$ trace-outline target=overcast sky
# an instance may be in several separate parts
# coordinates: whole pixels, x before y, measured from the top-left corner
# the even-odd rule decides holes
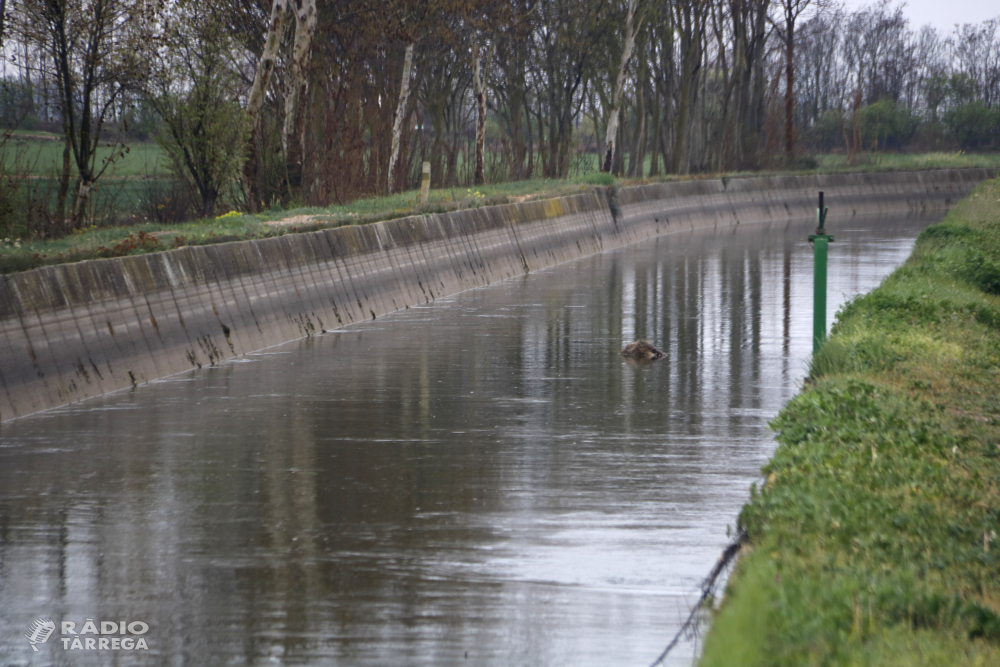
[[[952,32],[955,24],[978,23],[1000,16],[1000,3],[995,0],[908,0],[903,10],[910,22],[911,29],[917,29],[926,24],[931,24],[941,32],[948,34]],[[841,0],[851,11],[875,2],[862,0]],[[892,3],[896,6],[901,3]]]

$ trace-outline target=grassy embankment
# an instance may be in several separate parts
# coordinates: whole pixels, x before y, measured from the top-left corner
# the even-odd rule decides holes
[[[322,208],[275,209],[256,215],[224,215],[217,218],[165,224],[146,221],[127,226],[91,226],[63,239],[31,241],[0,238],[0,273],[10,273],[52,264],[165,250],[184,245],[196,245],[265,237],[349,224],[360,224],[427,212],[433,212],[570,194],[609,177],[591,172],[587,175],[566,180],[537,180],[485,185],[477,188],[448,188],[431,190],[429,207],[423,209],[417,205],[417,191]],[[108,199],[104,206],[119,209],[139,209],[139,202],[149,198],[153,187],[168,182],[161,150],[154,144],[137,144],[123,157],[118,158],[106,177],[95,189],[94,200]],[[817,159],[819,168],[795,173],[825,173],[859,171],[888,171],[929,168],[978,167],[1000,168],[1000,155],[978,155],[935,153],[919,155],[883,155],[868,164],[847,167],[843,156],[822,156]],[[61,143],[27,134],[19,142],[20,159],[40,178],[51,178],[55,164],[61,160]],[[639,181],[621,180],[622,184],[691,178],[716,178],[720,174],[685,176],[670,176]],[[750,171],[729,176],[756,175]],[[141,221],[142,212],[130,216]]]
[[[90,227],[59,239],[26,242],[13,239],[0,239],[0,273],[11,273],[50,264],[58,264],[100,257],[110,257],[166,250],[185,245],[198,245],[267,237],[331,227],[380,221],[428,212],[435,212],[556,196],[576,192],[585,186],[572,181],[533,180],[482,186],[475,188],[446,188],[431,190],[428,207],[418,206],[418,192],[412,191],[390,196],[359,200],[345,205],[335,205],[323,208],[275,209],[255,215],[228,212],[214,218],[167,224],[145,222],[123,227]]]
[[[773,665],[1000,665],[1000,325],[1000,180],[984,183],[941,222],[921,233],[911,258],[870,294],[857,298],[841,311],[831,337],[812,360],[810,381],[772,423],[780,446],[763,470],[767,480],[741,512],[739,523],[749,531],[750,545],[742,557],[706,641],[701,667]]]

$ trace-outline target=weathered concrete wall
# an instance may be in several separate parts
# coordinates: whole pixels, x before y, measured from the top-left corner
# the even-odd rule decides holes
[[[56,266],[0,277],[0,419],[6,420],[211,364],[277,344],[368,319],[444,296],[663,234],[692,229],[814,216],[817,190],[826,190],[831,223],[846,216],[896,212],[937,212],[952,204],[993,173],[985,169],[898,173],[752,178],[660,184],[613,190],[598,189],[558,199],[469,210],[250,241],[178,249],[161,253]]]

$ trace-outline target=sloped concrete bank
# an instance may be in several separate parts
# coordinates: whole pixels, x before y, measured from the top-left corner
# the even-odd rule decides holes
[[[994,173],[988,169],[969,169],[896,173],[742,178],[659,184],[616,190],[597,189],[558,199],[459,211],[252,241],[183,248],[166,252],[48,267],[0,277],[0,420],[7,420],[150,381],[363,320],[602,251],[685,230],[814,216],[817,190],[825,190],[831,211],[829,221],[856,215],[941,212]]]

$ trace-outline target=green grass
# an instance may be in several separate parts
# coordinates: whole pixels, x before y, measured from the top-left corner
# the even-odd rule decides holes
[[[880,171],[885,170],[892,171],[915,170],[934,168],[964,168],[973,167],[1000,168],[1000,154],[969,154],[962,151],[952,153],[892,154],[883,154],[876,158],[866,155],[861,164],[849,166],[845,155],[826,155],[817,157],[818,171],[822,172],[833,171]]]
[[[867,153],[857,155],[854,164],[848,164],[847,156],[841,154],[819,155],[802,154],[790,168],[778,167],[783,172],[810,173],[830,173],[916,170],[938,168],[964,168],[975,167],[1000,168],[1000,154],[972,154],[960,151],[913,154],[888,153],[877,156]],[[598,155],[591,155],[589,160],[580,162],[582,167],[596,172],[598,165]],[[662,175],[641,180],[674,180],[676,175]],[[651,163],[651,157],[647,155],[644,162],[644,173],[648,173]],[[760,172],[732,172],[728,176],[756,174]],[[661,171],[663,170],[662,157],[659,162]],[[624,163],[628,166],[628,154]]]
[[[23,133],[15,130],[0,155],[3,161],[2,173],[18,174],[25,173],[35,176],[53,177],[61,173],[64,145],[60,137],[50,135],[56,140],[41,140],[34,138],[44,133]],[[113,159],[102,178],[151,177],[167,177],[166,162],[163,152],[156,143],[144,143],[132,143],[122,147],[112,148],[102,145],[98,150],[96,165],[99,170],[107,159]],[[72,178],[77,176],[76,166],[71,157]]]
[[[844,306],[830,338],[814,358],[807,386],[772,422],[780,446],[763,470],[767,482],[754,490],[738,521],[750,532],[751,548],[743,555],[705,644],[702,665],[1000,665],[1000,181],[987,182],[950,212],[945,221],[922,232],[911,258],[872,292]]]
[[[902,170],[934,168],[987,167],[1000,168],[1000,154],[970,154],[960,151],[956,153],[883,154],[875,158],[867,154],[862,155],[858,164],[848,165],[845,155],[818,155],[814,157],[817,166],[812,169],[804,168],[805,161],[795,170],[808,172]],[[14,130],[7,148],[3,153],[4,169],[8,170],[13,167],[15,158],[33,175],[46,176],[56,175],[61,167],[63,146],[61,136],[51,133]],[[99,149],[98,165],[114,154],[115,161],[106,174],[113,177],[167,177],[167,166],[162,150],[155,142],[128,143],[124,157],[106,146]],[[575,166],[588,172],[596,172],[601,156],[589,154],[582,157]],[[652,156],[647,155],[644,161],[644,173],[649,171]],[[652,180],[671,179],[662,175]],[[628,165],[629,156],[625,155],[625,164]],[[465,164],[459,164],[459,170],[464,169]],[[660,159],[660,169],[664,169]]]
[[[324,208],[300,208],[288,211],[274,210],[255,215],[235,215],[199,220],[184,223],[164,224],[145,222],[123,227],[88,227],[61,239],[30,241],[0,238],[0,273],[10,273],[48,265],[99,257],[107,257],[158,251],[186,245],[197,245],[258,238],[353,224],[361,224],[428,212],[436,212],[570,194],[588,188],[583,181],[535,180],[488,185],[475,188],[444,188],[430,191],[430,204],[425,208],[418,205],[419,191],[409,191],[391,196],[363,199],[344,205],[336,205]],[[148,182],[121,182],[99,185],[94,196],[109,188],[115,196],[117,204],[133,199],[139,201]],[[270,223],[282,221],[280,225]]]

